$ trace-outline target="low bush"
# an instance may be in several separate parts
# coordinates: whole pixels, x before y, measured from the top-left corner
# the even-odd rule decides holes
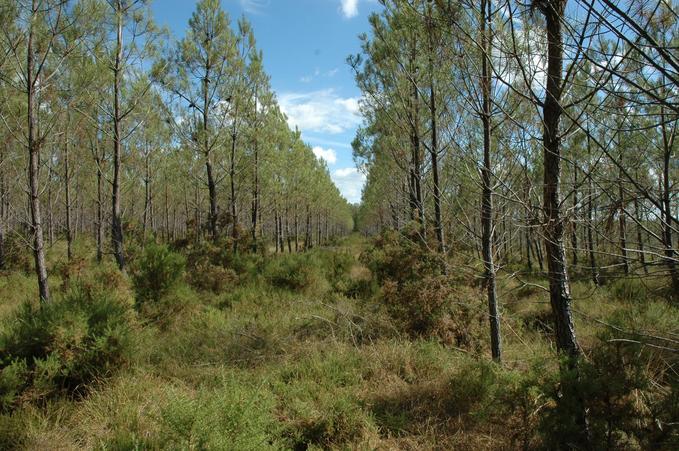
[[[327,284],[320,264],[313,254],[307,253],[299,254],[285,254],[271,260],[267,265],[264,271],[264,276],[272,286],[298,291],[308,290],[312,288],[316,288],[320,291]]]
[[[274,415],[274,399],[271,393],[263,387],[254,386],[245,379],[226,372],[217,387],[200,390],[198,396],[192,396],[182,391],[177,391],[170,401],[161,411],[160,432],[156,441],[160,448],[168,449],[263,450],[268,449],[279,449],[276,419]]]
[[[616,280],[610,284],[610,291],[616,299],[627,302],[639,302],[648,298],[648,289],[643,280],[635,278],[622,278]]]
[[[454,288],[451,277],[443,272],[444,261],[441,255],[431,251],[426,244],[419,241],[417,236],[410,236],[392,231],[386,231],[376,239],[374,244],[359,257],[375,276],[381,285],[380,300],[394,319],[399,322],[403,330],[413,337],[435,336],[445,341],[466,348],[479,346],[479,325],[483,320],[483,313],[477,307],[480,295],[472,289],[470,294],[466,287]]]
[[[390,280],[402,284],[420,279],[424,276],[438,276],[443,274],[443,261],[441,256],[431,251],[427,245],[421,242],[417,236],[405,235],[393,230],[387,230],[376,238],[372,246],[361,254],[360,259],[370,270],[380,284]]]
[[[68,292],[49,303],[36,306],[26,303],[8,325],[0,337],[0,409],[10,410],[25,401],[42,400],[63,394],[74,395],[84,394],[92,384],[113,374],[130,362],[134,348],[135,316],[131,302],[122,302],[102,291],[92,293],[86,287],[75,286]]]
[[[33,261],[30,250],[30,237],[17,234],[4,237],[4,248],[5,270],[14,270],[29,273],[33,267]]]
[[[239,279],[238,275],[234,270],[206,262],[197,265],[190,270],[187,275],[187,280],[190,285],[198,290],[209,291],[215,293],[221,293],[236,285]]]
[[[140,258],[137,259],[132,270],[132,275],[135,289],[139,301],[144,302],[158,300],[176,286],[183,276],[186,262],[184,256],[172,251],[165,245],[150,243],[146,246]]]

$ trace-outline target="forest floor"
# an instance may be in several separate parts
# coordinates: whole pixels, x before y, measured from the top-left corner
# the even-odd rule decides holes
[[[459,277],[449,296],[464,307],[464,318],[447,316],[442,319],[448,334],[414,335],[403,330],[402,322],[379,302],[381,290],[370,270],[358,259],[369,243],[354,235],[334,247],[313,250],[304,254],[271,257],[278,269],[250,270],[222,291],[198,290],[183,282],[174,288],[163,314],[142,316],[135,331],[135,353],[122,369],[103,379],[82,395],[51,397],[40,402],[22,401],[13,412],[0,415],[0,447],[36,450],[100,449],[113,450],[154,449],[411,449],[527,449],[546,445],[536,432],[542,411],[554,406],[549,396],[539,390],[557,367],[546,294],[538,285],[545,282],[538,276],[520,281],[504,272],[499,278],[504,354],[502,367],[489,362],[485,298],[476,279]],[[640,303],[636,296],[649,297],[645,287],[616,285],[609,289],[595,289],[590,282],[573,283],[578,338],[586,353],[598,346],[613,322],[620,328],[631,326],[659,334],[678,332],[678,311],[660,299]],[[5,327],[36,290],[31,276],[16,270],[0,278],[0,317]],[[60,257],[59,248],[50,255],[54,266]],[[65,283],[55,274],[53,284],[57,288]],[[629,438],[630,448],[642,446]],[[84,267],[81,277],[92,277]]]

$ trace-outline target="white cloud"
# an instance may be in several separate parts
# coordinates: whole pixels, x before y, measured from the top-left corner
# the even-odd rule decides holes
[[[332,172],[331,176],[335,184],[343,195],[349,202],[354,203],[360,202],[361,196],[361,192],[366,180],[366,175],[354,167],[338,169]]]
[[[279,103],[283,112],[287,115],[289,125],[293,127],[297,126],[303,131],[333,134],[339,134],[352,129],[360,124],[359,106],[359,98],[343,98],[337,95],[333,88],[305,93],[293,92],[284,92],[279,95]]]
[[[269,6],[271,0],[240,0],[241,8],[246,12],[253,14],[257,14],[261,12],[265,8]]]
[[[315,146],[312,150],[314,154],[318,159],[322,159],[331,164],[335,164],[337,160],[337,156],[335,150],[331,149],[332,148],[325,149],[319,146]]]
[[[347,18],[355,17],[358,13],[358,0],[341,0],[341,7],[343,15]]]

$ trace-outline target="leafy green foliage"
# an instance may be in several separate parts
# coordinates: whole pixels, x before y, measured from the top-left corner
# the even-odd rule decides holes
[[[273,286],[292,290],[301,291],[322,286],[327,283],[318,260],[314,254],[306,253],[300,254],[287,254],[271,259],[264,271],[264,276]]]
[[[143,254],[136,262],[133,272],[133,279],[138,298],[141,302],[153,301],[161,298],[177,285],[183,275],[186,263],[185,259],[181,254],[171,251],[169,247],[161,244],[149,243],[144,250]]]
[[[62,394],[76,395],[85,393],[93,384],[114,374],[130,362],[134,348],[136,322],[131,303],[122,302],[105,292],[91,292],[81,285],[72,288],[69,292],[50,303],[36,307],[26,302],[0,337],[0,363],[2,370],[0,374],[0,409],[9,410],[25,401],[46,399]]]

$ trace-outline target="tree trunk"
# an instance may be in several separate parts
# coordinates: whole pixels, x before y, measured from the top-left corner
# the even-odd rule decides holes
[[[48,238],[50,247],[53,246],[55,240],[54,233],[54,222],[53,201],[52,184],[53,178],[51,165],[48,170],[48,198],[47,202],[48,214]]]
[[[144,182],[145,196],[143,216],[143,227],[142,234],[144,243],[146,241],[150,212],[151,205],[150,184],[150,170],[149,155],[148,152],[145,156],[145,171]]]
[[[123,44],[122,21],[122,6],[120,0],[118,0],[116,9],[117,21],[117,35],[116,52],[114,70],[114,102],[113,159],[114,171],[112,187],[112,242],[113,252],[118,266],[121,271],[125,272],[125,262],[123,244],[123,235],[121,213],[121,124],[120,97],[122,70]]]
[[[434,224],[438,247],[438,252],[445,253],[445,244],[443,230],[441,208],[441,200],[438,161],[438,155],[439,151],[438,146],[437,114],[437,109],[435,93],[435,69],[434,54],[435,48],[433,40],[433,34],[434,26],[430,7],[428,10],[429,52],[430,97],[429,107],[430,111],[431,131],[431,142],[430,155],[432,167],[434,215]]]
[[[305,243],[305,250],[310,249],[312,246],[312,241],[311,243],[312,238],[311,223],[311,215],[309,205],[308,203],[306,206],[306,220]]]
[[[291,238],[289,219],[289,210],[288,205],[286,205],[285,210],[285,231],[287,244],[289,253],[292,253]]]
[[[648,267],[645,260],[645,254],[644,245],[641,226],[642,222],[642,218],[639,203],[638,196],[635,196],[634,198],[635,218],[637,222],[637,228],[636,226],[637,236],[637,241],[639,253],[639,261],[645,274],[648,275]]]
[[[571,297],[563,239],[564,233],[564,225],[560,207],[561,203],[559,187],[561,168],[561,138],[559,134],[559,125],[562,112],[560,103],[562,91],[563,49],[561,20],[565,7],[565,0],[548,0],[545,9],[548,48],[547,63],[547,83],[543,111],[544,132],[543,137],[544,157],[544,240],[547,256],[549,275],[550,301],[555,321],[556,343],[559,351],[576,358],[580,356],[581,351],[576,339],[571,309]]]
[[[294,234],[295,248],[295,252],[299,252],[299,242],[298,238],[299,234],[298,213],[297,203],[296,205],[295,203],[294,214]]]
[[[626,211],[625,213],[626,198],[622,182],[622,171],[619,175],[618,184],[618,189],[620,206],[619,211],[619,238],[621,257],[621,263],[623,267],[623,271],[625,275],[629,274],[629,262],[627,254],[626,221]]]
[[[96,224],[96,256],[97,262],[102,262],[103,250],[102,248],[103,244],[103,195],[102,191],[103,187],[102,180],[103,176],[101,166],[101,162],[98,155],[96,159],[97,169],[97,201]]]
[[[164,216],[165,220],[164,231],[164,241],[168,242],[175,237],[170,235],[170,222],[169,203],[168,182],[166,178],[164,189]],[[177,211],[173,208],[173,212]]]
[[[576,379],[580,378],[579,363],[582,352],[576,338],[571,306],[572,301],[571,297],[564,243],[564,223],[561,214],[560,182],[561,164],[561,138],[559,129],[562,107],[560,103],[563,87],[563,53],[562,20],[567,0],[546,0],[543,11],[546,19],[547,45],[547,80],[543,112],[543,138],[544,182],[543,194],[544,212],[544,236],[549,272],[548,276],[550,293],[550,302],[555,325],[556,345],[559,352],[568,356],[566,371],[575,371]],[[584,400],[577,386],[573,386],[568,396],[561,399],[560,403],[573,405],[574,410],[574,422],[581,432],[578,436],[568,438],[585,449],[589,449],[589,431]],[[569,442],[568,447],[573,447]]]
[[[258,221],[259,199],[259,169],[257,137],[255,131],[254,154],[254,168],[252,201],[251,218],[252,227],[251,234],[253,242],[253,250],[257,252],[257,231]]]
[[[39,194],[39,166],[40,141],[36,136],[37,119],[36,90],[38,76],[34,73],[35,69],[34,52],[34,26],[38,9],[38,0],[32,0],[32,11],[27,44],[27,78],[27,140],[29,156],[29,183],[31,222],[33,237],[33,248],[35,267],[38,283],[39,298],[43,302],[49,302],[50,296],[45,258]]]
[[[5,155],[4,152],[0,154],[0,271],[6,270],[5,247],[6,219],[6,213],[5,202],[7,194],[5,181],[4,162]]]
[[[234,130],[232,133],[232,140],[229,175],[230,175],[230,204],[231,210],[232,232],[232,238],[233,242],[232,244],[233,252],[236,253],[238,249],[237,207],[236,191],[235,184],[235,163],[236,141],[237,136],[234,124]]]
[[[577,222],[578,214],[577,216],[578,206],[578,170],[577,166],[573,166],[573,179],[574,183],[573,188],[573,219],[571,222],[571,236],[572,258],[572,264],[575,268],[578,264],[578,255],[577,251],[578,246],[577,231]]]
[[[674,141],[674,132],[670,138],[667,132],[665,117],[664,107],[661,107],[661,128],[663,140],[663,158],[662,191],[662,209],[661,213],[662,223],[662,234],[664,243],[666,262],[670,276],[675,300],[679,298],[679,271],[675,261],[676,257],[676,253],[673,247],[672,228],[671,199],[670,169],[672,161],[671,157]]]
[[[481,118],[483,126],[483,165],[481,173],[482,177],[481,221],[482,229],[482,250],[484,266],[485,285],[488,303],[492,357],[495,362],[501,362],[501,343],[500,320],[498,308],[492,240],[493,230],[493,217],[491,168],[491,136],[490,77],[488,65],[490,42],[488,26],[491,19],[490,4],[489,0],[481,0],[480,13],[480,23],[482,58],[481,90],[482,94],[482,107]]]
[[[595,246],[593,236],[593,198],[594,194],[591,167],[587,175],[588,181],[588,202],[587,209],[588,213],[587,226],[587,233],[588,249],[590,265],[590,269],[593,283],[597,286],[599,285],[599,279],[594,246]],[[588,160],[591,161],[591,137],[589,131],[589,120],[587,126],[587,150]]]
[[[210,211],[208,221],[211,237],[214,243],[218,238],[218,216],[217,193],[211,158],[211,151],[209,139],[209,113],[210,109],[209,98],[209,89],[211,62],[208,54],[205,66],[205,76],[202,87],[203,93],[203,117],[204,147],[203,151],[205,159]]]
[[[70,185],[70,176],[71,178],[69,163],[69,137],[68,132],[69,118],[67,113],[64,138],[64,177],[65,199],[65,222],[67,245],[67,258],[69,262],[72,260],[73,230],[72,229],[71,213],[72,207]]]

